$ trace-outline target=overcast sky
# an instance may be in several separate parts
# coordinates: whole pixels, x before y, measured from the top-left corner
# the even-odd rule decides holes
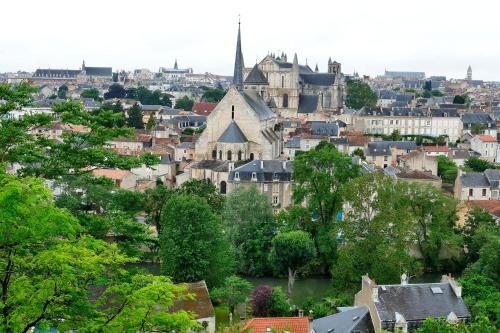
[[[355,68],[360,74],[377,75],[389,70],[425,71],[427,75],[443,75],[464,79],[469,63],[473,70],[473,79],[500,80],[500,0],[423,0],[415,1],[393,0],[296,1],[254,0],[250,1],[134,0],[48,0],[2,0],[1,9],[2,31],[0,35],[0,72],[46,68],[79,68],[84,58],[88,66],[111,66],[116,69],[148,68],[156,72],[160,66],[172,67],[176,57],[180,67],[192,67],[196,73],[209,72],[227,75],[232,75],[237,28],[238,14],[241,14],[242,42],[245,65],[250,66],[270,52],[286,51],[290,60],[296,51],[300,63],[307,62],[313,69],[317,62],[321,71],[325,71],[329,56],[340,62],[344,73],[352,73]]]

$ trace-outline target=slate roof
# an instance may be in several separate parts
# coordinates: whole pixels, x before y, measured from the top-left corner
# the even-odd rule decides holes
[[[317,95],[308,95],[303,94],[299,95],[299,100],[298,113],[312,113],[317,111],[318,106],[319,96]]]
[[[255,65],[250,72],[246,78],[244,82],[246,84],[263,85],[267,85],[269,84],[267,79],[259,68],[257,64],[255,64]]]
[[[365,305],[360,307],[354,307],[338,313],[321,318],[313,320],[312,325],[312,329],[314,333],[351,333],[356,327],[366,316],[370,317],[369,311]],[[370,318],[370,325],[373,325]]]
[[[253,172],[256,174],[256,180],[261,182],[266,181],[270,182],[274,180],[285,181],[290,181],[292,174],[292,161],[270,160],[254,160],[246,164],[236,168],[230,172],[228,180],[233,181],[235,180],[235,173],[238,172],[240,181],[251,181]]]
[[[81,73],[81,70],[58,69],[37,69],[33,75],[33,77],[39,77],[56,78],[60,77],[61,78],[76,78],[77,75]]]
[[[302,83],[306,84],[323,86],[327,86],[332,85],[335,81],[335,74],[329,73],[303,73],[305,74],[300,74],[300,78],[302,82]]]
[[[286,142],[284,144],[284,148],[297,149],[301,148],[300,147],[300,136],[296,136],[291,138]]]
[[[440,318],[446,318],[450,312],[454,312],[458,318],[470,318],[470,314],[462,298],[456,296],[450,284],[451,283],[433,283],[419,284],[397,285],[387,285],[378,287],[378,302],[374,303],[381,321],[395,322],[395,312],[402,314],[406,321],[422,321],[429,317]],[[437,287],[441,289],[443,293],[434,293],[431,288]]]
[[[496,169],[488,169],[484,171],[484,174],[488,181],[491,186],[495,188],[500,187],[500,170]]]
[[[89,67],[85,66],[85,72],[87,76],[95,76],[112,77],[112,68],[110,67]]]
[[[496,128],[496,121],[492,118],[490,114],[486,113],[474,113],[468,112],[462,114],[462,123],[463,121],[464,128],[471,128],[475,124],[481,124],[486,126],[490,128]]]
[[[259,94],[254,90],[247,89],[241,93],[245,100],[249,105],[255,112],[261,121],[262,120],[277,117],[275,113],[271,110]]]
[[[483,173],[477,172],[469,172],[461,175],[461,179],[462,187],[490,187],[490,185],[487,178]]]
[[[161,105],[141,105],[141,106],[142,111],[150,111],[163,110],[163,106]]]
[[[337,136],[339,131],[339,127],[336,123],[316,122],[312,122],[311,129],[311,133],[315,135],[320,135]]]
[[[375,142],[369,142],[367,149],[367,155],[372,156],[380,156],[389,155],[391,147],[393,147],[402,150],[415,150],[417,147],[415,141],[377,141]]]
[[[389,108],[369,107],[360,109],[359,116],[383,116],[406,117],[426,117],[430,116],[435,117],[459,117],[457,110],[452,108],[444,109],[431,108],[431,109],[399,107]]]
[[[307,65],[299,65],[299,74],[301,74],[314,73],[312,69]],[[291,68],[293,67],[293,63],[288,62],[284,62],[273,59],[277,63],[280,68]]]
[[[217,141],[219,142],[228,143],[244,143],[248,141],[244,134],[236,123],[236,122],[232,121],[231,122],[226,129],[222,134]]]

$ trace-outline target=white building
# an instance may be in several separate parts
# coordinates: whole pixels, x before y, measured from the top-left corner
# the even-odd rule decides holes
[[[488,135],[475,135],[470,141],[470,148],[477,153],[481,154],[481,158],[486,160],[492,162],[498,161],[497,153],[498,147],[498,143],[495,137]]]

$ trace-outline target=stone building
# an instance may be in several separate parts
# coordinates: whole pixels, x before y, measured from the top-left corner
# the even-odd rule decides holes
[[[314,71],[307,65],[299,65],[296,53],[292,63],[288,62],[287,55],[283,54],[280,56],[268,55],[252,68],[245,68],[244,88],[255,90],[275,112],[284,117],[310,117],[317,113],[330,114],[334,112],[339,113],[343,106],[344,80],[341,71],[341,63],[328,59],[328,73],[319,73],[318,68]]]

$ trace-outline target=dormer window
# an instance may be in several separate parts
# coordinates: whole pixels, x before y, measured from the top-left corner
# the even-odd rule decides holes
[[[234,179],[239,181],[240,180],[239,173],[240,172],[235,172],[234,177]]]
[[[273,180],[278,180],[278,173],[276,172],[274,172],[273,176]]]
[[[257,177],[256,172],[252,172],[252,179],[251,177],[252,181],[256,181],[257,179]]]

